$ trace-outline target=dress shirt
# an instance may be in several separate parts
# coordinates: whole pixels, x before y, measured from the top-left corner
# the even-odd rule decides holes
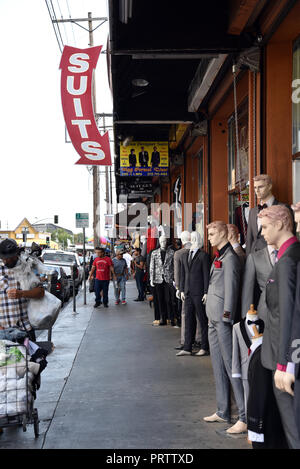
[[[269,254],[270,260],[273,266],[274,266],[276,262],[277,256],[278,251],[276,249],[269,245],[267,245],[268,250]]]
[[[268,207],[272,206],[275,199],[275,197],[273,196],[269,198],[265,203]],[[258,231],[260,231],[261,227],[261,220],[258,216],[257,219],[257,223]]]

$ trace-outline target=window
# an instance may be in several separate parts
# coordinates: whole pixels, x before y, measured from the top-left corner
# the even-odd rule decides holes
[[[294,43],[293,52],[293,83],[292,106],[292,154],[294,155],[300,152],[300,38]]]
[[[293,48],[293,83],[292,106],[292,144],[293,166],[293,202],[296,203],[300,201],[300,183],[299,185],[300,177],[300,36],[295,42]]]

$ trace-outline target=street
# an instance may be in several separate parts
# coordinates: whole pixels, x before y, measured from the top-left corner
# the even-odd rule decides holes
[[[28,425],[26,433],[20,428],[6,428],[0,438],[0,449],[108,449],[177,448],[206,449],[211,448],[250,449],[245,436],[233,437],[225,435],[226,424],[208,424],[203,421],[203,417],[215,411],[215,392],[210,357],[176,357],[174,347],[179,344],[180,330],[170,326],[152,327],[153,311],[147,303],[135,303],[136,291],[135,281],[131,280],[127,285],[127,305],[114,305],[112,284],[110,288],[110,305],[108,309],[101,308],[93,309],[94,295],[87,293],[87,305],[83,306],[83,291],[77,295],[77,314],[73,314],[72,299],[62,310],[53,328],[52,339],[55,349],[48,357],[48,365],[41,377],[41,386],[35,403],[40,417],[40,436],[35,440],[32,426]],[[40,336],[38,340],[46,340],[46,334]]]

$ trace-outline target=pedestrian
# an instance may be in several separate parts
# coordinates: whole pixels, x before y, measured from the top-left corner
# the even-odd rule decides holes
[[[44,297],[44,289],[37,276],[33,273],[29,289],[21,289],[21,285],[22,279],[18,268],[25,262],[20,256],[20,250],[15,240],[7,238],[0,243],[0,329],[16,328],[26,332],[30,340],[34,342],[36,341],[35,333],[29,321],[28,314],[28,299],[38,299]]]
[[[94,307],[100,306],[102,302],[101,299],[101,292],[103,292],[103,303],[104,307],[108,307],[108,298],[109,282],[112,277],[116,280],[116,276],[114,270],[113,263],[110,257],[105,256],[105,249],[96,247],[95,251],[97,256],[93,263],[91,271],[90,271],[88,280],[91,280],[93,278],[94,272],[96,272],[95,285],[95,291],[96,299]]]
[[[113,264],[116,277],[116,281],[114,282],[115,294],[115,303],[117,306],[120,302],[120,291],[121,293],[121,301],[124,306],[126,303],[126,281],[128,278],[128,272],[127,263],[123,256],[123,251],[117,251],[116,256],[113,260]]]
[[[130,278],[131,274],[131,266],[133,258],[128,250],[123,254],[123,258],[126,260],[128,272],[128,278]]]
[[[144,266],[145,264],[144,259],[141,255],[141,249],[136,247],[135,251],[134,262],[133,260],[134,266],[134,272],[138,293],[138,297],[133,301],[144,301],[145,292],[144,279]]]

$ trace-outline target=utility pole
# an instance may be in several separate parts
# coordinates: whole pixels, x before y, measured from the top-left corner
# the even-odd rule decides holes
[[[100,237],[100,233],[97,231],[101,229],[100,228],[99,218],[100,212],[100,208],[99,185],[99,175],[97,166],[93,166],[93,226],[94,248],[99,244],[98,239]],[[89,40],[89,46],[93,47],[94,43],[93,38],[92,15],[90,11],[88,14]],[[93,104],[94,114],[96,114],[96,106],[95,83],[95,78],[92,82],[92,100]]]

